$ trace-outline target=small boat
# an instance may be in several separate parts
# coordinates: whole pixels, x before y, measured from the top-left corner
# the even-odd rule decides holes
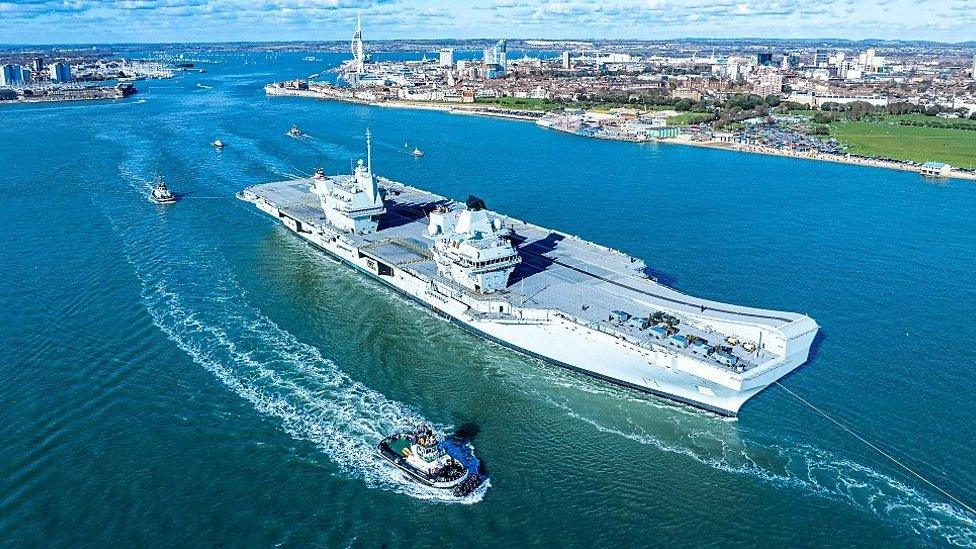
[[[451,492],[458,497],[469,495],[487,480],[480,470],[480,464],[467,443],[454,439],[441,440],[435,432],[426,423],[422,423],[415,428],[392,434],[379,443],[378,448],[380,456],[405,473],[410,480],[434,488]]]
[[[414,157],[420,157],[424,156],[424,152],[420,150],[421,149],[415,147],[411,153]]]
[[[288,133],[289,136],[294,137],[301,137],[305,135],[302,131],[297,124],[293,124]]]
[[[217,149],[219,150],[224,148],[226,146],[225,145],[219,138],[212,142],[212,146]]]
[[[152,189],[150,197],[152,201],[158,204],[171,204],[176,202],[176,198],[163,181],[159,181]]]

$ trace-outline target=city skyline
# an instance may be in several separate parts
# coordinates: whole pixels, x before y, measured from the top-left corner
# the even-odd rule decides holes
[[[930,40],[944,42],[976,41],[976,13],[962,0],[826,0],[816,3],[793,0],[626,0],[610,3],[587,0],[548,2],[537,0],[460,1],[444,3],[391,0],[225,0],[213,2],[202,0],[23,0],[0,2],[0,18],[5,22],[4,43],[11,44],[331,40],[344,39],[360,13],[368,25],[365,40],[406,39],[465,39],[498,36],[547,39],[806,38]]]

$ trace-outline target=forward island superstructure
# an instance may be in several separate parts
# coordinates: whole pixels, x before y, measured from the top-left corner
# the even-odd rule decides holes
[[[617,251],[488,210],[482,200],[472,197],[461,203],[374,175],[368,133],[366,156],[349,175],[328,175],[320,168],[313,177],[251,186],[238,195],[317,247],[475,333],[531,356],[618,384],[733,417],[748,399],[805,362],[819,326],[806,315],[731,305],[685,295],[646,276],[644,262]]]

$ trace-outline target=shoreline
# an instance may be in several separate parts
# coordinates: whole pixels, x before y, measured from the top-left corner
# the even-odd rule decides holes
[[[452,114],[479,116],[534,122],[542,117],[544,113],[538,110],[538,116],[525,113],[537,111],[529,111],[483,106],[473,103],[452,103],[422,102],[398,100],[382,101],[373,101],[352,97],[347,97],[315,90],[303,90],[287,88],[273,88],[265,87],[267,96],[301,97],[357,104],[376,107],[414,109],[445,112]]]
[[[825,154],[810,155],[790,150],[785,150],[753,145],[744,145],[733,143],[696,141],[691,139],[681,137],[653,141],[657,143],[692,146],[738,152],[825,162],[882,169],[888,169],[915,173],[933,179],[954,179],[976,181],[976,174],[954,171],[947,175],[941,176],[926,176],[920,172],[919,167],[889,161],[860,158],[839,157]]]
[[[657,143],[709,148],[741,153],[749,153],[867,167],[911,172],[934,179],[954,179],[976,181],[976,173],[960,172],[953,169],[949,174],[937,176],[927,176],[921,173],[920,167],[891,161],[820,154],[811,155],[794,151],[761,146],[717,141],[700,141],[680,136],[673,138],[640,141],[632,139],[598,138],[581,135],[549,126],[541,126],[541,128],[584,138],[635,143]],[[522,111],[479,106],[463,106],[472,104],[456,104],[416,102],[396,100],[390,101],[372,101],[313,90],[303,90],[272,87],[265,87],[267,96],[282,96],[301,97],[350,103],[379,107],[426,110],[473,116],[480,116],[512,120],[537,122],[546,114],[542,111],[538,111],[538,116],[526,114]]]

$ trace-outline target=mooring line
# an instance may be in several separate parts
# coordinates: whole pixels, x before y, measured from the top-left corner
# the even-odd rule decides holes
[[[976,516],[976,509],[961,500],[925,477],[913,469],[879,447],[829,415],[824,411],[785,386],[776,380],[776,385],[843,430],[914,476],[953,501],[970,513]]]

